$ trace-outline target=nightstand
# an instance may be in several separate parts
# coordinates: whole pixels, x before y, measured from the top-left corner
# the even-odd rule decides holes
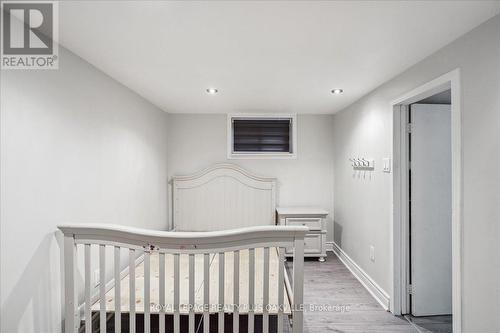
[[[324,220],[328,214],[328,211],[319,208],[303,207],[279,207],[276,209],[277,219],[277,225],[300,226],[305,226],[309,227],[309,232],[305,235],[304,257],[318,257],[319,262],[324,262],[326,255],[326,228]],[[293,257],[293,248],[285,248],[285,257]]]

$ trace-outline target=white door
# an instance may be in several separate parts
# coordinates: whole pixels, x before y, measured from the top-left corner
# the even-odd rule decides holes
[[[438,105],[412,104],[411,109],[411,121],[412,125],[410,146],[411,166],[411,188],[410,192],[411,208],[411,275],[412,293],[411,297],[412,315],[418,316],[452,314],[452,266],[451,223],[452,219],[451,192],[451,105]]]

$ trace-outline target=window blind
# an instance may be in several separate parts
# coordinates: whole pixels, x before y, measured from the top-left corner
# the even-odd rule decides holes
[[[291,119],[233,119],[233,152],[282,152],[291,153],[290,137]]]

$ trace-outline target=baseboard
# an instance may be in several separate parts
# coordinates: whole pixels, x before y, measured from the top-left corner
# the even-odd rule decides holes
[[[326,244],[326,251],[329,252],[334,252],[334,242],[330,241],[327,241]]]
[[[370,276],[349,257],[335,242],[331,242],[333,251],[344,265],[348,268],[351,272],[360,282],[368,291],[380,304],[385,310],[388,310],[390,305],[390,297]]]

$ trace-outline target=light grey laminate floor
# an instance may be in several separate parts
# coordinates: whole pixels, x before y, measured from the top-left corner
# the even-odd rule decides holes
[[[433,317],[429,317],[425,320],[421,319],[412,323],[403,317],[397,317],[384,310],[334,254],[329,252],[327,262],[321,263],[315,260],[306,260],[304,271],[304,302],[306,306],[306,311],[304,317],[304,332],[312,333],[319,332],[377,332],[381,333],[404,332],[418,333],[423,332],[451,332],[450,319],[441,317],[435,324]],[[293,262],[287,262],[287,270],[290,274]],[[428,327],[420,327],[418,322],[425,322]],[[316,308],[308,308],[310,305],[316,305]]]

